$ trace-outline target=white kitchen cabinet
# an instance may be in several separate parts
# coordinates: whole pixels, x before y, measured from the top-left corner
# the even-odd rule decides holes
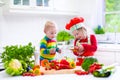
[[[119,61],[120,57],[120,45],[118,44],[98,44],[98,48],[95,54],[95,57],[98,58],[98,59],[100,63],[104,63],[105,65],[109,65],[114,63],[118,63],[119,66],[120,64],[120,59]]]
[[[44,11],[48,11],[47,12],[53,9],[53,0],[7,0],[3,1],[7,4],[3,7],[5,9],[3,9],[5,14],[8,13],[8,14],[13,13],[40,13]]]
[[[19,9],[26,9],[24,8],[34,9],[41,8],[42,9],[49,8],[53,8],[53,0],[10,0],[10,8]]]
[[[115,56],[116,54],[115,61],[115,62],[119,64],[120,66],[120,51],[116,51],[116,52]]]
[[[4,4],[5,3],[0,0],[0,7],[4,5]]]
[[[4,8],[4,12],[8,14],[13,13],[30,13],[43,14],[47,14],[52,15],[50,14],[55,15],[76,15],[80,14],[78,12],[77,5],[79,0],[73,1],[75,0],[7,0],[5,1],[6,5]]]
[[[95,56],[98,60],[99,63],[106,65],[110,65],[114,63],[115,63],[115,58],[116,56],[114,50],[113,52],[111,51],[112,52],[106,51],[97,51],[95,54]]]

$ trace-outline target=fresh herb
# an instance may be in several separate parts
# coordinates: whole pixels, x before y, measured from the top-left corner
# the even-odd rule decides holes
[[[95,34],[105,34],[105,29],[99,25],[95,28],[94,29]]]
[[[2,53],[1,57],[3,64],[4,62],[5,69],[7,66],[6,67],[5,63],[10,63],[8,62],[12,60],[10,59],[18,59],[22,64],[24,70],[27,70],[25,69],[29,66],[33,67],[34,65],[34,61],[35,60],[31,59],[34,54],[33,54],[35,50],[35,47],[32,47],[32,43],[28,43],[28,45],[23,45],[25,46],[21,45],[17,46],[19,45],[13,45],[4,47],[4,51]]]

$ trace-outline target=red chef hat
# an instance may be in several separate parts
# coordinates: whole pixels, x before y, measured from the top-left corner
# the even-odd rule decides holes
[[[84,27],[83,23],[84,21],[85,20],[81,17],[76,17],[72,19],[71,19],[69,23],[67,23],[65,27],[66,27],[66,29],[71,31],[71,32],[79,28]]]

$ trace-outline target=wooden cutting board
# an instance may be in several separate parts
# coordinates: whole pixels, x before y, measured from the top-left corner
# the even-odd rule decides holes
[[[40,67],[41,73],[42,71],[45,75],[48,74],[46,75],[53,74],[72,74],[77,70],[81,70],[83,69],[79,66],[75,66],[77,67],[73,69],[65,69],[57,70],[53,69],[49,70],[45,70],[45,68],[44,67]]]

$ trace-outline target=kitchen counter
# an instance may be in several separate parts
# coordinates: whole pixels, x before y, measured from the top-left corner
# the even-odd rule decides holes
[[[120,44],[108,44],[104,43],[100,44],[100,43],[96,46],[98,46],[97,50],[100,51],[113,51],[111,52],[115,51],[119,51],[120,53]],[[59,45],[59,47],[67,50],[68,49],[74,46],[72,45]]]
[[[32,77],[28,76],[22,77],[24,76],[10,76],[5,73],[5,71],[1,71],[0,74],[0,79],[3,80],[120,80],[120,75],[119,77],[120,73],[120,66],[119,68],[117,65],[116,70],[110,77],[106,78],[97,78],[90,74],[88,75],[83,75],[69,74],[57,74],[51,75],[53,74],[49,75],[44,75]]]
[[[98,44],[98,51],[112,51],[110,52],[116,51],[120,52],[120,44]]]

